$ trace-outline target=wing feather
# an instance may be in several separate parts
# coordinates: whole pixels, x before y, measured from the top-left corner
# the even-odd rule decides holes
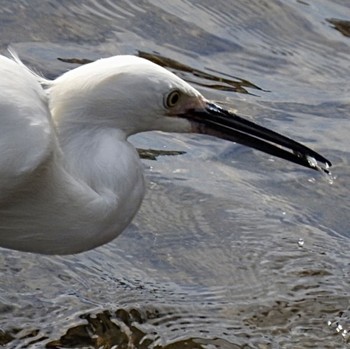
[[[31,176],[36,175],[37,170],[51,157],[54,146],[54,133],[52,120],[48,107],[47,98],[44,90],[40,84],[36,75],[32,74],[28,68],[18,62],[0,55],[0,202],[10,194],[15,193],[18,187],[24,185],[30,181]]]

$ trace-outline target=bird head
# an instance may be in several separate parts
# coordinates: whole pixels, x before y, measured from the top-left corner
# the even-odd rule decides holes
[[[195,133],[207,134],[246,145],[264,152],[310,168],[327,172],[331,163],[321,155],[303,145],[277,133],[243,118],[209,101],[199,92],[185,81],[169,71],[145,59],[133,56],[116,56],[96,61],[77,68],[66,73],[55,80],[49,90],[51,111],[59,129],[64,127],[95,128],[114,128],[120,130],[125,137],[141,132],[157,130],[168,132]]]

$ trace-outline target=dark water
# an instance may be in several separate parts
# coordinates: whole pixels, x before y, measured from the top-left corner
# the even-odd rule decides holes
[[[350,348],[349,262],[350,172],[349,156],[350,114],[350,6],[347,0],[307,0],[197,1],[193,0],[95,1],[1,1],[0,5],[0,34],[2,51],[11,44],[26,63],[51,78],[77,65],[56,59],[90,59],[122,53],[147,55],[157,59],[201,90],[206,96],[237,110],[242,115],[305,143],[323,154],[333,162],[333,182],[320,174],[267,156],[241,146],[201,136],[150,134],[135,136],[133,141],[138,147],[182,151],[186,154],[143,161],[149,190],[140,212],[130,227],[112,243],[81,255],[66,257],[49,257],[0,250],[0,344],[7,348],[178,348],[209,349]]]

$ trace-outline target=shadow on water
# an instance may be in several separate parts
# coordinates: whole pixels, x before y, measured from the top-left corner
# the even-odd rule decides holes
[[[350,37],[350,21],[348,20],[344,20],[332,18],[331,19],[327,19],[327,21],[333,25],[334,29],[338,30],[341,33],[346,37]]]
[[[172,71],[183,79],[188,82],[202,87],[209,88],[214,90],[234,92],[254,95],[247,90],[247,88],[259,90],[263,90],[263,89],[252,83],[247,80],[232,76],[226,78],[196,69],[170,58],[162,56],[163,55],[142,51],[138,51],[138,56],[144,58],[153,62]],[[57,59],[63,62],[73,64],[77,64],[81,65],[93,62],[92,60],[81,58],[63,58],[59,57]],[[214,83],[208,83],[207,81],[210,81]]]
[[[263,90],[261,88],[246,80],[231,76],[230,75],[230,79],[221,77],[196,69],[184,64],[177,62],[176,60],[165,57],[158,54],[153,54],[142,51],[139,51],[138,54],[141,57],[149,60],[159,65],[169,69],[176,73],[185,80],[189,82],[197,85],[215,90],[228,91],[247,94],[250,94],[246,88],[250,88],[259,90]],[[201,80],[208,81],[206,80],[216,82],[216,84],[212,84],[201,82]],[[191,75],[184,75],[178,73],[187,73]],[[200,80],[193,80],[193,78],[197,78]]]

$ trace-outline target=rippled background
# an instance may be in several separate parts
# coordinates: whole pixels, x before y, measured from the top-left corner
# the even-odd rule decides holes
[[[349,267],[350,166],[349,162],[350,108],[350,6],[348,0],[258,0],[214,1],[178,0],[166,1],[144,0],[86,0],[12,1],[0,0],[0,45],[4,54],[9,43],[27,64],[51,78],[78,65],[74,63],[117,54],[138,54],[157,61],[192,83],[206,96],[263,125],[301,141],[323,154],[333,162],[333,181],[319,173],[276,159],[245,147],[208,137],[157,133],[134,136],[133,141],[137,147],[187,152],[176,156],[160,156],[157,161],[143,160],[149,190],[141,209],[131,226],[113,242],[95,250],[75,256],[52,257],[0,250],[0,346],[11,348],[124,348],[210,349],[350,348]]]

